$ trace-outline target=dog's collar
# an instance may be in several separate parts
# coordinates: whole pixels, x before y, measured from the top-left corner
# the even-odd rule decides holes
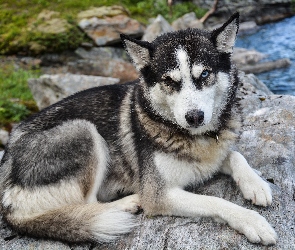
[[[205,133],[204,134],[204,135],[212,138],[215,139],[217,144],[219,143],[219,133],[214,131],[209,131]]]

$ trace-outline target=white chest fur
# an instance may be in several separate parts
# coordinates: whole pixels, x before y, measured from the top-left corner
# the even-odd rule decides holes
[[[184,187],[189,184],[202,182],[212,176],[220,167],[218,164],[211,164],[199,162],[190,162],[182,159],[178,159],[172,154],[168,154],[160,152],[156,152],[154,155],[154,162],[161,176],[165,181],[167,186],[172,187]]]

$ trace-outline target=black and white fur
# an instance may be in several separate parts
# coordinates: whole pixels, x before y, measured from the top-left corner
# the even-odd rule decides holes
[[[244,234],[252,242],[268,245],[276,243],[277,235],[267,221],[256,212],[241,207],[220,198],[194,194],[183,190],[190,184],[202,182],[218,172],[230,174],[239,186],[245,198],[258,205],[266,206],[272,203],[271,191],[268,184],[259,177],[240,153],[230,150],[237,136],[234,132],[238,123],[232,113],[235,103],[235,94],[239,82],[236,70],[231,61],[231,55],[238,30],[238,14],[234,14],[222,27],[211,32],[192,29],[170,33],[161,36],[151,43],[137,40],[121,35],[125,47],[141,75],[139,80],[127,84],[98,87],[75,94],[43,110],[19,125],[12,133],[1,163],[1,202],[3,215],[8,224],[18,232],[38,237],[46,237],[67,241],[109,241],[131,230],[138,223],[132,214],[141,206],[147,215],[167,215],[197,217],[201,216],[212,217],[226,222],[233,228]]]

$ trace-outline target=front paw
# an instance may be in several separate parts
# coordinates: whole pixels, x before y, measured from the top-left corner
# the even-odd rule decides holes
[[[272,196],[271,189],[268,183],[266,182],[259,176],[253,171],[250,172],[246,174],[246,173],[242,176],[235,178],[235,180],[240,188],[242,193],[243,193],[244,198],[248,200],[251,200],[253,204],[262,206],[266,206],[271,204],[272,202]]]
[[[238,214],[233,215],[228,222],[230,226],[246,236],[250,242],[255,243],[261,243],[264,245],[272,245],[276,244],[277,238],[277,234],[264,217],[263,217],[256,212],[248,209],[240,208],[242,209],[236,213]]]

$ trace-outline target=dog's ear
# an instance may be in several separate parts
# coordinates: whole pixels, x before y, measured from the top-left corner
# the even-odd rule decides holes
[[[149,42],[137,40],[123,34],[121,34],[121,39],[123,44],[125,48],[132,60],[135,66],[139,71],[149,64],[152,50],[152,46]]]
[[[239,27],[239,14],[238,12],[233,15],[232,15],[230,19],[219,28],[214,30],[211,35],[211,38],[214,43],[216,47],[220,52],[231,53],[233,52],[233,46],[234,46]]]

